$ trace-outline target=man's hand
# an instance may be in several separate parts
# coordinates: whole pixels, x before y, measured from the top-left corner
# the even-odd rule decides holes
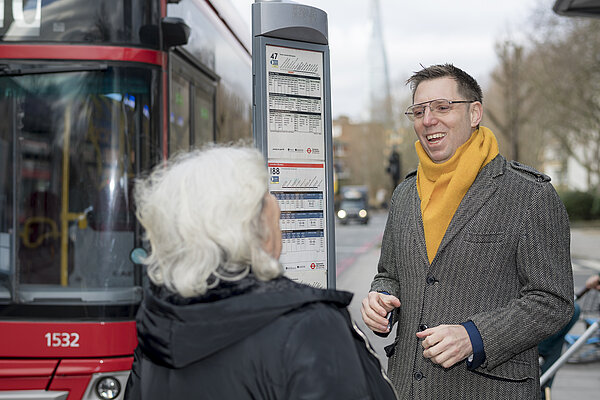
[[[439,325],[439,326],[427,329],[416,334],[418,338],[423,339],[422,345],[424,348],[423,356],[431,360],[433,363],[438,364],[445,368],[448,368],[465,359],[473,353],[471,342],[466,329],[461,325]]]
[[[368,327],[375,332],[384,333],[389,332],[387,314],[397,307],[400,307],[401,304],[398,298],[392,295],[388,295],[372,291],[363,299],[361,307],[361,312],[363,320]]]

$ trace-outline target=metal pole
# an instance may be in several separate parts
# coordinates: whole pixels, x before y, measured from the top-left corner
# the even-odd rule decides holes
[[[63,157],[62,168],[62,203],[61,218],[61,257],[60,278],[61,286],[65,287],[68,286],[68,242],[69,238],[68,234],[69,222],[69,167],[71,124],[71,102],[65,107],[64,122]]]
[[[12,172],[12,222],[10,238],[10,246],[11,250],[10,255],[10,259],[12,267],[12,272],[10,279],[11,298],[13,302],[20,303],[18,296],[20,281],[20,261],[17,255],[18,247],[17,241],[19,237],[18,215],[19,199],[20,199],[18,191],[21,185],[20,178],[22,173],[21,168],[21,164],[19,154],[19,145],[20,135],[17,134],[17,92],[11,89],[10,93],[12,110],[11,109],[12,123],[12,161],[13,165]]]
[[[600,327],[600,321],[596,321],[590,326],[570,348],[556,361],[552,365],[542,376],[540,379],[540,385],[543,386],[557,371],[563,364],[565,364],[568,358],[582,347],[590,336],[592,336]]]

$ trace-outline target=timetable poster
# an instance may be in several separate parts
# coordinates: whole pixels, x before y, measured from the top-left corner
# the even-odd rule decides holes
[[[320,288],[327,288],[327,265],[325,189],[325,166],[324,162],[316,163],[303,163],[280,160],[274,161],[270,160],[268,164],[270,177],[269,188],[271,193],[277,198],[281,211],[280,224],[282,231],[282,250],[280,261],[284,269],[285,276],[295,281]]]
[[[267,95],[267,115],[268,155],[269,159],[317,160],[321,161],[325,159],[324,147],[323,80],[323,56],[322,52],[267,45],[266,49]]]

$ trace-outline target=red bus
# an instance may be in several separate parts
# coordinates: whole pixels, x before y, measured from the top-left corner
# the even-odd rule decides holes
[[[136,256],[145,244],[135,217],[131,193],[135,178],[175,152],[208,143],[251,139],[252,87],[250,30],[226,0],[0,0],[0,399],[122,399],[136,343],[135,316],[147,280]]]

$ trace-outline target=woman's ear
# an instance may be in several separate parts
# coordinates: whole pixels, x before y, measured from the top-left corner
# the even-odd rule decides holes
[[[261,216],[264,225],[268,231],[268,236],[263,241],[262,246],[265,251],[275,259],[279,259],[281,253],[282,243],[282,236],[279,223],[280,217],[280,211],[278,203],[275,197],[267,192],[267,194],[264,201],[262,214]]]

